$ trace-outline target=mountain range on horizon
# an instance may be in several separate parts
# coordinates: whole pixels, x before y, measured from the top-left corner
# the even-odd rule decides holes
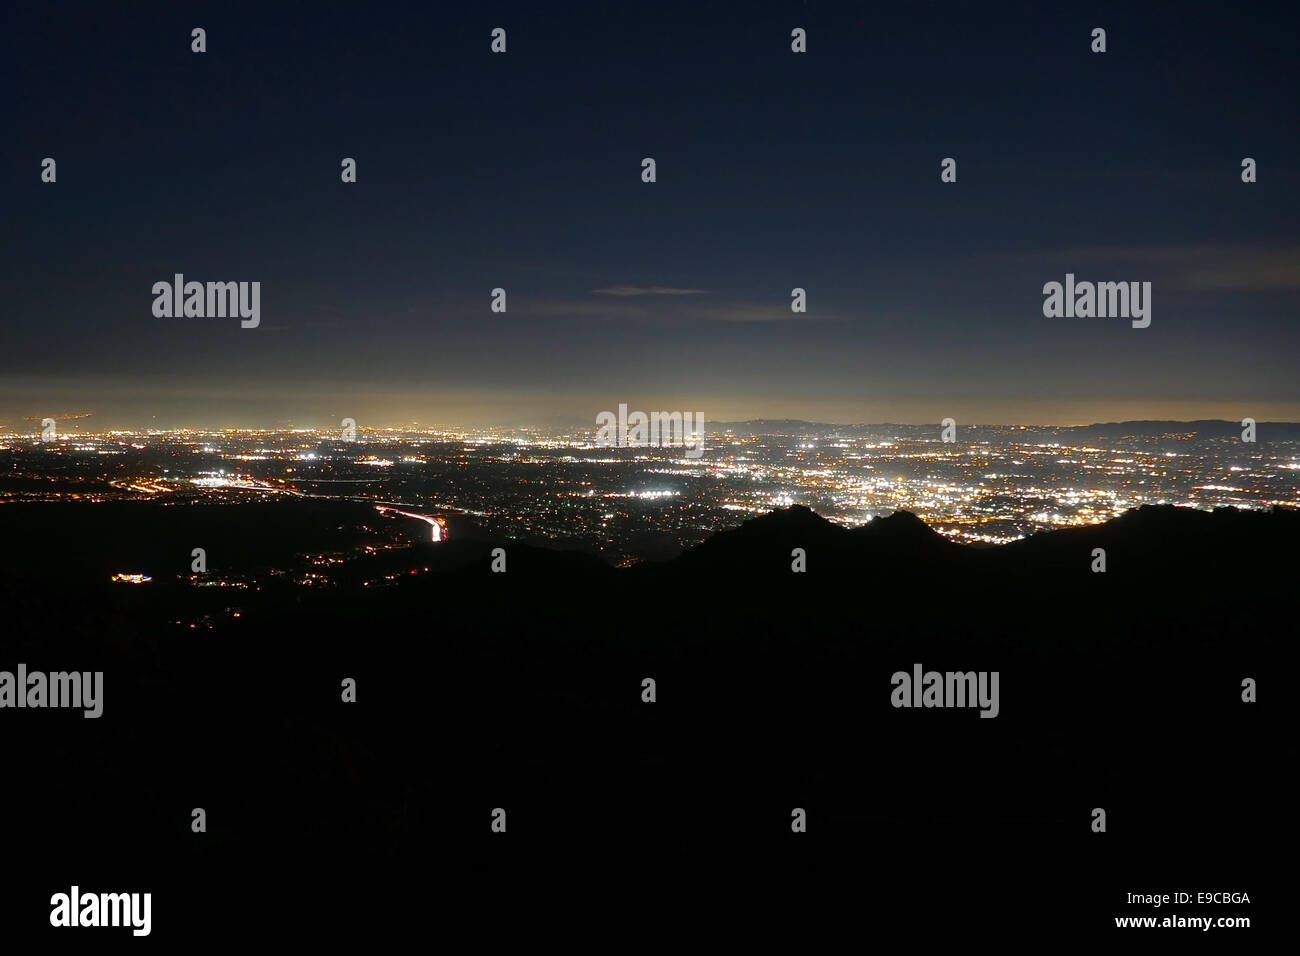
[[[1085,424],[983,423],[957,423],[958,430],[1019,430],[1035,433],[1104,434],[1108,437],[1134,436],[1154,437],[1174,432],[1192,432],[1213,437],[1239,437],[1243,426],[1239,421],[1216,419],[1133,419]],[[782,435],[806,434],[811,431],[902,432],[932,431],[940,427],[939,423],[861,422],[841,423],[791,419],[754,418],[741,420],[705,420],[706,425],[716,430]],[[510,429],[552,428],[557,429],[596,428],[594,421],[576,416],[552,416],[532,422],[503,423],[495,427]],[[1256,427],[1261,433],[1260,440],[1269,437],[1279,440],[1300,440],[1300,421],[1256,421]],[[395,423],[359,423],[359,429],[399,430],[405,428],[453,428],[468,427],[449,422],[427,422],[411,421]],[[215,430],[244,428],[252,431],[305,429],[327,430],[336,428],[333,424],[323,426],[280,421],[270,426],[241,424],[220,426]],[[117,431],[213,430],[195,425],[160,426],[155,423],[110,429]],[[50,415],[65,433],[94,432],[93,427],[81,428],[79,424],[94,414],[81,412],[69,417],[69,424],[65,428],[57,415]],[[9,430],[4,433],[15,437],[27,434],[28,430],[13,430],[12,422],[2,422],[0,426]],[[39,432],[39,427],[28,426],[32,433]]]
[[[1135,434],[1141,436],[1158,436],[1172,431],[1220,434],[1240,437],[1242,423],[1229,420],[1208,419],[1186,420],[1156,419],[1138,419],[1121,421],[1063,425],[1020,423],[958,423],[958,429],[1017,429],[1029,432]],[[731,429],[782,428],[806,431],[814,429],[827,430],[845,429],[862,430],[901,430],[938,429],[938,423],[913,424],[897,423],[827,423],[788,419],[755,419],[735,422],[705,421],[708,426]],[[1300,422],[1256,422],[1257,429],[1267,429],[1275,438],[1290,440],[1300,438]]]

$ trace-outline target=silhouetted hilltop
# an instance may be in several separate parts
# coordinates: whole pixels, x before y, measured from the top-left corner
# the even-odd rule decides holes
[[[355,503],[282,500],[268,503],[174,507],[147,503],[10,505],[0,512],[0,530],[9,546],[0,553],[0,592],[77,588],[93,593],[122,593],[107,583],[110,573],[141,570],[156,577],[151,591],[162,591],[189,569],[191,547],[204,546],[214,572],[256,573],[292,564],[298,554],[352,549],[352,556],[329,575],[343,587],[383,574],[489,574],[494,548],[506,550],[508,569],[521,577],[602,579],[615,569],[589,550],[575,550],[560,542],[536,542],[484,535],[472,528],[445,541],[363,555],[355,550],[376,520],[372,509]],[[794,549],[803,549],[807,576],[823,576],[991,569],[1049,572],[1087,565],[1094,547],[1111,551],[1108,573],[1124,574],[1140,561],[1151,570],[1295,566],[1294,542],[1300,541],[1300,512],[1279,507],[1266,511],[1221,508],[1211,511],[1171,506],[1142,506],[1103,523],[1040,532],[1001,546],[960,543],[941,535],[914,514],[901,510],[856,527],[840,525],[799,504],[746,520],[669,559],[635,564],[629,572],[636,576],[705,573],[721,582],[733,575],[790,575]]]
[[[1201,577],[1218,577],[1249,571],[1271,577],[1300,568],[1300,512],[1280,507],[1262,511],[1221,508],[1209,511],[1165,505],[1150,505],[1131,510],[1104,523],[1041,533],[990,550],[992,561],[1012,565],[1032,562],[1043,573],[1076,564],[1098,547],[1107,550],[1107,573],[1161,576],[1186,573],[1189,581]]]
[[[855,562],[881,563],[950,558],[961,548],[941,536],[913,514],[903,511],[874,519],[861,527],[851,528],[831,522],[802,505],[795,505],[744,521],[739,527],[720,531],[700,545],[667,562],[647,566],[661,571],[690,572],[729,569],[765,570],[776,573],[791,573],[792,553],[797,548],[823,573],[836,569],[851,574]]]
[[[721,530],[701,544],[670,560],[633,565],[634,573],[724,572],[736,569],[791,573],[792,550],[800,548],[807,552],[807,573],[856,573],[865,564],[899,567],[918,565],[977,567],[1033,563],[1044,569],[1089,563],[1093,547],[1159,561],[1162,568],[1212,562],[1280,567],[1300,560],[1300,512],[1278,506],[1268,511],[1221,508],[1210,511],[1166,505],[1146,505],[1097,524],[1039,532],[1010,543],[993,545],[960,543],[944,537],[911,512],[901,510],[854,528],[837,524],[798,504],[746,520],[734,528]],[[481,560],[484,548],[500,546],[524,554],[531,568],[564,561],[559,550],[525,548],[507,541],[459,543],[455,565]],[[594,569],[599,562],[566,564],[567,570]]]
[[[72,872],[83,886],[153,888],[157,931],[211,920],[212,907],[238,885],[243,912],[275,922],[288,901],[308,912],[327,873],[333,895],[359,914],[404,898],[425,907],[433,872],[442,906],[493,908],[505,886],[560,914],[603,891],[641,906],[665,890],[712,903],[723,893],[786,908],[795,893],[813,915],[837,894],[857,891],[863,865],[887,868],[874,904],[909,920],[979,918],[1015,906],[1018,923],[1100,930],[1134,888],[1263,889],[1291,850],[1275,821],[1288,820],[1299,729],[1284,685],[1294,667],[1298,513],[1144,507],[1099,525],[1058,530],[997,547],[956,544],[904,511],[849,529],[798,506],[755,517],[670,560],[617,569],[589,555],[471,537],[385,550],[349,562],[322,587],[275,575],[246,590],[188,584],[189,545],[211,540],[210,558],[219,568],[227,545],[250,567],[292,556],[297,517],[311,527],[314,549],[374,523],[373,509],[289,501],[243,511],[222,537],[194,536],[224,521],[223,508],[8,505],[0,511],[6,629],[0,636],[0,666],[104,671],[104,717],[23,709],[0,714],[7,760],[23,781],[4,793],[9,853],[31,864],[24,912],[41,913]],[[891,676],[915,668],[999,673],[1001,704],[995,720],[968,709],[894,707]],[[101,572],[126,556],[174,568],[145,587],[107,585]],[[489,830],[493,807],[509,811],[508,836]],[[191,808],[207,809],[208,833],[190,831]],[[807,834],[791,832],[792,807],[808,811]],[[1090,831],[1094,807],[1109,813],[1109,833]],[[1242,702],[1244,679],[1259,680],[1258,703]],[[356,680],[356,703],[341,701],[342,680]],[[792,549],[805,550],[806,572],[792,571]],[[504,548],[506,572],[493,572],[493,549]]]
[[[846,562],[877,560],[951,562],[957,560],[994,563],[1025,558],[1053,563],[1062,558],[1074,559],[1096,547],[1159,557],[1166,563],[1187,564],[1216,554],[1221,560],[1256,562],[1296,561],[1300,555],[1300,512],[1278,506],[1268,511],[1221,508],[1210,511],[1166,505],[1146,505],[1104,522],[1072,528],[1043,531],[1003,545],[961,544],[940,534],[911,512],[898,511],[855,528],[838,525],[799,504],[744,521],[738,528],[721,531],[697,547],[657,567],[676,566],[696,570],[711,563],[756,566],[772,563],[788,573],[791,548],[804,548],[811,555],[818,553]]]

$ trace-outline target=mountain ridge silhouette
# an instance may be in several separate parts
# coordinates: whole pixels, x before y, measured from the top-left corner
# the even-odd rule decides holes
[[[1146,554],[1168,551],[1167,559],[1177,565],[1222,547],[1235,550],[1254,548],[1271,553],[1284,550],[1287,537],[1300,542],[1300,511],[1279,505],[1266,510],[1223,508],[1205,510],[1169,505],[1143,505],[1102,522],[1039,531],[1006,543],[959,542],[941,534],[914,513],[901,509],[856,526],[842,525],[802,505],[793,505],[750,518],[737,526],[719,530],[704,541],[669,559],[637,562],[615,573],[671,573],[699,570],[717,561],[789,573],[792,548],[802,548],[809,554],[808,574],[815,574],[814,553],[844,562],[897,559],[969,566],[982,561],[992,564],[1036,558],[1051,560],[1097,547],[1136,548]],[[505,547],[512,558],[520,556],[532,567],[547,565],[571,572],[605,563],[587,553],[543,548],[502,538],[450,541],[425,547],[426,555],[445,548],[446,570],[457,570],[482,559],[484,548]],[[1164,548],[1168,542],[1178,542],[1178,548]]]
[[[1285,688],[1294,662],[1298,512],[1141,507],[1097,525],[1055,530],[988,547],[956,543],[902,510],[850,529],[798,505],[756,516],[669,560],[617,568],[593,555],[467,537],[391,550],[358,570],[400,572],[392,587],[297,587],[277,576],[256,589],[197,588],[164,574],[140,588],[107,584],[97,552],[119,544],[112,522],[87,524],[86,517],[117,515],[183,569],[193,540],[222,561],[226,543],[195,533],[238,521],[231,540],[253,536],[252,562],[299,527],[334,529],[340,518],[370,519],[366,508],[290,503],[208,508],[5,507],[0,514],[10,532],[33,515],[45,538],[5,557],[0,668],[103,670],[106,692],[102,719],[28,709],[0,714],[9,763],[23,774],[7,794],[10,853],[34,861],[25,909],[40,913],[75,871],[82,887],[154,887],[158,934],[211,919],[210,901],[242,886],[250,912],[274,921],[286,899],[313,906],[322,873],[358,913],[423,890],[431,867],[447,877],[450,905],[492,904],[505,881],[560,913],[606,884],[630,900],[657,900],[666,885],[704,901],[726,892],[751,900],[806,891],[816,906],[853,889],[864,864],[891,875],[875,904],[907,918],[985,919],[1015,906],[1017,920],[1101,927],[1136,886],[1250,889],[1253,914],[1265,912],[1265,874],[1285,864],[1298,728]],[[891,674],[924,670],[999,672],[1002,698],[996,720],[967,709],[899,709],[891,704]],[[509,810],[509,835],[489,831],[493,807]],[[190,832],[190,808],[207,808],[209,833]],[[1106,808],[1111,832],[1090,831],[1091,808]],[[794,807],[808,810],[808,833],[790,832]],[[1259,679],[1259,702],[1243,703],[1244,679]],[[341,679],[356,679],[356,703],[340,701]],[[214,612],[210,630],[183,623],[200,611]],[[793,547],[807,550],[807,572],[791,571]],[[494,547],[506,548],[507,573],[491,571]],[[92,800],[98,825],[73,828]],[[1093,572],[1094,548],[1106,549],[1107,572]],[[656,681],[656,702],[644,701],[644,680]],[[70,568],[78,547],[96,559]]]

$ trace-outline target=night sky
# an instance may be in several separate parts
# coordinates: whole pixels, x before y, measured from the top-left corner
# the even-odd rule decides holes
[[[93,410],[89,425],[335,425],[347,415],[364,424],[586,421],[618,407],[700,411],[710,420],[787,417],[839,422],[1079,423],[1137,418],[1300,420],[1300,305],[1296,5],[1030,3],[1007,5],[812,3],[374,4],[281,7],[275,4],[13,4],[0,40],[5,95],[0,274],[0,427],[34,432],[22,418]],[[1123,318],[1044,318],[1042,285],[1070,272],[1082,280],[1152,282],[1152,326],[1136,330]],[[178,273],[197,281],[261,281],[261,327],[242,330],[237,319],[154,317],[151,286]],[[792,28],[808,30],[808,54],[790,52]],[[808,314],[790,313],[793,287],[807,289]],[[941,158],[957,159],[958,182],[940,183]],[[342,158],[357,159],[358,183],[340,182]],[[207,53],[191,53],[191,28],[207,29]],[[507,289],[508,312],[489,311],[492,288]],[[492,55],[490,32],[506,28],[508,53]],[[1258,183],[1242,184],[1240,162],[1258,160]],[[1095,26],[1107,29],[1107,53],[1089,52]],[[41,183],[41,159],[57,160],[57,183]],[[645,156],[656,158],[658,182],[640,181]]]

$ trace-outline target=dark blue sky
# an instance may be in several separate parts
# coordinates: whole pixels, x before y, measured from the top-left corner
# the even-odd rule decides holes
[[[22,417],[93,410],[92,424],[273,424],[532,421],[630,407],[702,411],[708,419],[781,416],[840,421],[1079,422],[1123,418],[1300,419],[1300,266],[1295,5],[1085,4],[837,4],[789,2],[520,5],[35,4],[8,11],[0,49],[6,98],[1,200],[0,426],[22,427]],[[1042,286],[1070,272],[1082,279],[1151,281],[1152,326],[1134,330],[1125,319],[1044,318]],[[261,281],[261,328],[228,319],[154,318],[151,286],[181,271],[188,279]],[[808,290],[808,315],[788,311],[794,286]],[[357,184],[339,182],[342,157],[358,159]],[[957,158],[958,183],[940,183],[939,161]],[[793,27],[808,30],[808,54],[789,52]],[[190,29],[206,28],[208,53],[190,53]],[[1259,182],[1240,182],[1242,157],[1259,161]],[[508,30],[508,53],[490,54],[490,31]],[[507,289],[508,313],[489,312],[490,290]],[[43,157],[57,159],[58,183],[39,182]],[[1090,53],[1090,31],[1106,28],[1108,52]],[[657,159],[658,182],[641,182],[642,157]]]

